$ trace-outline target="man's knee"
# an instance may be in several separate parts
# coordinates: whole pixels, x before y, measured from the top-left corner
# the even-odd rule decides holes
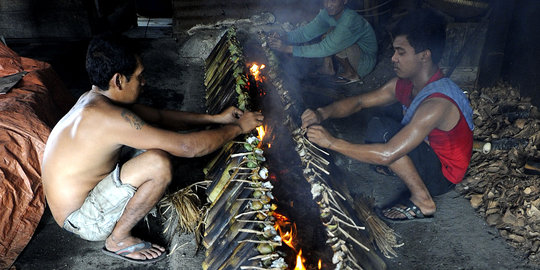
[[[168,185],[172,178],[172,165],[170,157],[168,153],[164,151],[160,150],[148,150],[144,153],[147,157],[148,166],[152,172],[152,175],[155,181],[159,181],[164,183]]]

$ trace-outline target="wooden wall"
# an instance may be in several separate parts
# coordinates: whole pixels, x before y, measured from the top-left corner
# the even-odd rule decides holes
[[[7,38],[26,38],[30,39],[47,38],[80,38],[90,36],[90,27],[86,10],[82,0],[0,0],[0,34]]]

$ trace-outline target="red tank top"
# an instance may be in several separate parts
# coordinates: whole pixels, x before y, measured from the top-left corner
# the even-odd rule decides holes
[[[448,131],[443,131],[439,129],[432,130],[428,135],[429,144],[441,162],[443,175],[450,181],[455,184],[461,182],[465,174],[471,159],[472,151],[473,135],[460,109],[460,118],[455,127]],[[412,94],[413,85],[409,80],[403,79],[399,79],[396,84],[396,90],[395,95],[400,103],[407,107],[410,105],[413,99]],[[451,101],[459,109],[458,105],[449,97],[441,93],[435,93],[426,98],[440,97]],[[440,69],[430,79],[427,84],[440,79],[444,77]]]

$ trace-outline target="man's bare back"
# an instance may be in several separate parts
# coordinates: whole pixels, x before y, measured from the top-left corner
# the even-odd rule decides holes
[[[81,206],[90,191],[108,174],[114,169],[121,146],[109,139],[106,125],[102,125],[103,121],[94,121],[110,112],[112,106],[108,100],[99,94],[90,91],[81,96],[75,105],[59,122],[49,137],[43,161],[43,167],[42,176],[45,194],[52,213],[57,223],[62,226],[66,217]],[[106,121],[119,121],[113,118]]]

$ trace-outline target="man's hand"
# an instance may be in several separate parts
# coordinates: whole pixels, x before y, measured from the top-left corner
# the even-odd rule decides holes
[[[292,53],[293,49],[293,47],[289,45],[284,45],[279,35],[272,35],[268,37],[268,44],[271,49],[282,52],[287,53]]]
[[[302,128],[306,128],[312,125],[319,124],[324,120],[319,110],[314,110],[308,109],[304,111],[304,112],[301,116],[302,124]]]
[[[336,140],[336,138],[331,135],[325,128],[319,125],[312,125],[314,126],[310,126],[307,130],[307,138],[312,142],[322,147],[326,148],[330,148]]]
[[[251,112],[245,111],[242,115],[235,123],[236,124],[241,128],[243,134],[247,133],[253,130],[258,126],[262,125],[263,119],[264,121],[264,116],[259,112]]]
[[[226,109],[219,114],[215,115],[215,122],[221,124],[233,124],[237,122],[239,118],[243,115],[243,111],[233,106],[231,106]]]

